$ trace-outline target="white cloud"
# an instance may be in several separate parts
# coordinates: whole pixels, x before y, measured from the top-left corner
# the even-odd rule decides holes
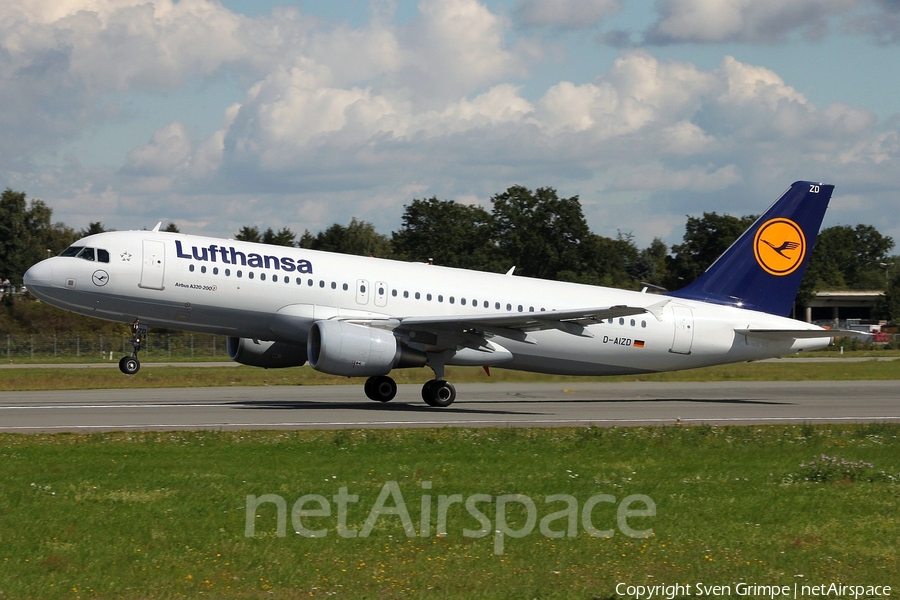
[[[553,186],[591,206],[597,228],[647,223],[637,240],[663,228],[659,215],[684,214],[683,201],[736,203],[765,189],[763,204],[793,179],[826,179],[852,186],[874,185],[887,203],[900,185],[900,156],[896,126],[880,123],[870,111],[844,103],[817,106],[771,68],[727,58],[711,70],[642,50],[628,51],[588,76],[529,79],[529,70],[545,48],[537,41],[519,37],[506,17],[473,0],[423,0],[411,21],[397,25],[392,10],[378,12],[362,26],[331,25],[289,7],[257,19],[234,14],[213,0],[86,0],[52,3],[32,1],[0,5],[0,76],[14,85],[0,87],[0,176],[33,194],[58,201],[60,218],[99,220],[121,229],[168,219],[229,235],[246,222],[314,230],[355,217],[375,222],[383,232],[396,228],[403,205],[416,196],[483,200],[513,184]],[[36,167],[38,153],[99,124],[125,119],[120,94],[176,94],[192,81],[233,80],[244,96],[221,114],[222,126],[210,136],[179,115],[147,128],[117,170],[81,166],[74,158],[57,167]],[[810,35],[820,23],[772,0],[716,2],[664,1],[654,33],[659,41],[709,42],[721,33],[729,40],[779,40],[798,30]],[[519,2],[514,16],[533,25],[561,29],[605,18],[618,3]],[[824,0],[823,14],[845,18],[854,1]],[[900,208],[879,215],[900,231]],[[610,213],[599,208],[611,198],[617,203]]]
[[[518,20],[527,27],[548,27],[566,29],[581,29],[592,28],[608,17],[620,11],[622,7],[622,0],[517,0],[514,11]]]
[[[476,0],[428,0],[419,3],[419,16],[401,32],[403,48],[403,65],[393,81],[403,87],[415,91],[414,101],[421,102],[430,99],[457,99],[467,95],[504,77],[525,75],[526,70],[521,58],[506,47],[505,33],[511,25],[502,17],[493,13]]]
[[[192,149],[191,143],[183,124],[179,122],[174,122],[155,133],[148,144],[131,150],[128,154],[128,170],[136,174],[153,175],[162,175],[187,169],[190,164]]]
[[[800,31],[810,38],[820,38],[828,32],[827,18],[834,15],[844,15],[858,7],[861,0],[709,0],[663,0],[658,4],[659,20],[648,32],[646,38],[652,43],[697,42],[703,43],[733,41],[769,43],[784,40],[793,32]]]

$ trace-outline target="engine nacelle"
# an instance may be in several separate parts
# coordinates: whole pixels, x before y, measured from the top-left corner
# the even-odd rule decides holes
[[[309,334],[307,346],[309,363],[315,370],[331,374],[351,377],[385,375],[394,368],[424,366],[427,360],[424,354],[401,346],[392,332],[348,323],[342,321],[322,320],[314,323]]]
[[[228,337],[226,346],[228,355],[233,361],[246,365],[267,368],[280,368],[300,366],[306,364],[306,352],[303,346],[289,344],[281,342],[254,340],[246,338]]]

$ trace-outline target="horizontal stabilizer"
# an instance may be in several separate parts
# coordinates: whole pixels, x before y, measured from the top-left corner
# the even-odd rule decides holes
[[[868,334],[851,330],[800,329],[793,330],[775,329],[735,329],[735,333],[745,336],[771,340],[813,339],[820,338],[851,337],[863,337]]]

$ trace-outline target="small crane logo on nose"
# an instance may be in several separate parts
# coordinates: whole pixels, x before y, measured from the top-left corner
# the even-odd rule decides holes
[[[92,282],[97,286],[103,286],[107,284],[109,279],[108,273],[104,270],[96,270],[92,275]]]

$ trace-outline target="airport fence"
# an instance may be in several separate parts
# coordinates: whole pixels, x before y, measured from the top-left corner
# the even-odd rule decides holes
[[[131,354],[132,348],[129,335],[90,334],[43,335],[17,335],[9,334],[0,338],[0,353],[5,352],[6,363],[77,362],[85,363],[118,361],[121,356]],[[227,361],[226,338],[220,335],[181,333],[166,333],[149,330],[139,355],[144,362]]]
[[[5,351],[6,363],[23,363],[60,362],[85,363],[118,361],[121,356],[131,353],[130,335],[90,334],[43,335],[17,334],[0,335],[0,358]],[[228,361],[225,336],[209,334],[155,331],[151,329],[145,338],[144,344],[139,356],[143,362]],[[894,334],[886,342],[878,343],[856,338],[836,341],[828,350],[836,350],[840,347],[850,351],[894,349],[900,348],[900,335]]]

